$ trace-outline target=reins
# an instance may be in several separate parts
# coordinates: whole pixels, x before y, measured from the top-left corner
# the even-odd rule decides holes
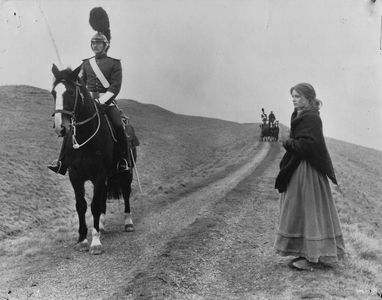
[[[79,83],[75,82],[76,89],[75,90],[75,100],[72,112],[67,110],[61,109],[57,109],[53,112],[56,113],[63,113],[70,116],[71,120],[71,125],[73,129],[72,139],[73,147],[74,149],[78,149],[84,146],[85,145],[95,137],[98,132],[100,128],[101,121],[100,118],[99,111],[95,102],[93,100],[92,102],[95,108],[95,112],[92,116],[82,121],[78,122],[75,120],[77,105],[78,107],[78,99],[80,96],[83,104],[84,102],[84,97],[80,90],[80,86],[81,86]],[[79,144],[76,137],[77,130],[77,126],[80,126],[86,124],[95,118],[96,116],[98,121],[97,127],[94,133],[87,139],[83,142],[84,143]]]
[[[73,115],[70,120],[72,120],[71,125],[73,128],[72,140],[73,146],[74,149],[78,149],[84,146],[85,145],[95,137],[99,130],[101,121],[100,120],[99,112],[97,106],[93,100],[92,102],[93,104],[95,109],[95,113],[90,117],[82,121],[78,122],[76,122],[75,117],[75,111],[77,107],[77,102],[78,96],[79,94],[83,103],[84,101],[84,97],[80,91],[79,88],[79,84],[76,84],[76,93],[75,102],[73,110]],[[98,122],[97,127],[94,133],[87,139],[83,142],[84,143],[79,144],[76,138],[76,134],[77,128],[76,126],[80,126],[86,124],[95,118],[97,115],[97,117]]]
[[[79,122],[76,122],[73,117],[72,119],[72,123],[71,124],[73,128],[72,140],[74,149],[78,149],[83,146],[87,144],[89,141],[95,137],[99,130],[100,126],[101,123],[98,109],[96,104],[93,102],[96,112],[89,118],[83,121]],[[97,128],[93,134],[84,142],[82,144],[78,144],[76,137],[76,126],[84,125],[85,124],[92,120],[92,119],[96,117],[97,116],[98,121]]]

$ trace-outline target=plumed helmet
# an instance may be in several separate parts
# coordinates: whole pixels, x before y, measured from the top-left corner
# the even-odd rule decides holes
[[[109,42],[105,35],[101,32],[97,32],[91,39],[91,42],[96,41],[100,41],[105,43],[108,44]]]
[[[108,16],[105,10],[101,7],[94,7],[90,12],[89,19],[89,23],[92,28],[97,32],[92,38],[91,41],[101,41],[103,42],[109,47],[111,37],[110,32],[110,24]]]

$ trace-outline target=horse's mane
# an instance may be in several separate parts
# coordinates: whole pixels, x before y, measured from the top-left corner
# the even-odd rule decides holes
[[[81,86],[81,91],[83,94],[86,100],[87,99],[92,99],[90,100],[94,101],[89,91],[86,87],[84,80],[80,77],[79,76],[78,80]]]

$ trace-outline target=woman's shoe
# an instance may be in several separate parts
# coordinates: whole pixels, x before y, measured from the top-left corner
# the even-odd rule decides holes
[[[314,263],[311,263],[308,261],[303,257],[299,257],[292,260],[292,261],[288,263],[288,266],[294,269],[296,269],[300,271],[313,271],[314,269]]]

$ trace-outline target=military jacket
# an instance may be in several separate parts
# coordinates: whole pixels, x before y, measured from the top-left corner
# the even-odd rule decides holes
[[[110,85],[107,89],[105,88],[97,77],[90,64],[89,60],[90,58],[83,60],[81,76],[90,92],[104,93],[107,91],[114,93],[113,100],[120,91],[122,80],[122,69],[120,60],[109,57],[105,54],[96,59],[97,64]]]

